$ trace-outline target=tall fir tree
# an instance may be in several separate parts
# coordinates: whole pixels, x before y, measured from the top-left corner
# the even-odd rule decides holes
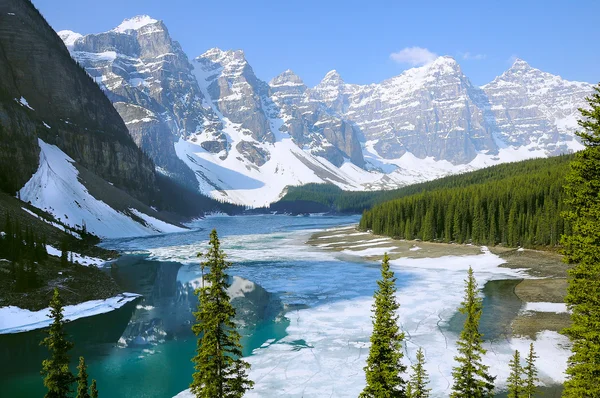
[[[360,394],[360,398],[406,398],[406,381],[403,377],[407,369],[402,363],[403,354],[402,349],[402,343],[405,337],[398,324],[398,316],[396,312],[400,306],[396,300],[396,279],[389,265],[389,258],[386,252],[383,259],[381,267],[381,279],[377,281],[378,289],[374,295],[375,301],[373,305],[373,332],[370,339],[371,345],[365,369],[367,385]]]
[[[457,342],[459,355],[454,358],[459,364],[453,370],[454,382],[451,395],[452,398],[476,398],[493,397],[494,384],[495,378],[490,375],[488,366],[483,364],[482,357],[486,352],[482,345],[483,336],[478,329],[483,307],[482,300],[477,293],[477,284],[471,266],[468,272],[468,277],[465,281],[465,296],[459,311],[466,316],[463,329]]]
[[[578,122],[582,130],[576,133],[586,148],[577,153],[571,164],[571,169],[566,178],[565,191],[567,195],[565,202],[570,208],[564,215],[571,224],[571,234],[562,238],[566,263],[575,264],[569,271],[569,285],[565,300],[571,311],[572,325],[564,331],[572,343],[572,354],[568,361],[567,376],[563,396],[571,398],[588,397],[600,397],[600,238],[600,163],[600,85],[594,87],[594,93],[587,99],[590,109],[580,109],[582,119]]]
[[[76,398],[90,398],[88,390],[88,380],[87,367],[84,357],[80,357],[79,360],[77,380],[77,394]]]
[[[530,343],[530,349],[528,355],[526,359],[526,364],[524,368],[523,368],[525,376],[522,398],[531,398],[535,396],[537,389],[536,384],[538,381],[538,372],[535,363],[538,357],[535,352],[533,343]]]
[[[203,276],[202,286],[195,290],[195,294],[199,296],[198,310],[194,314],[196,321],[192,328],[193,332],[199,337],[198,341],[197,354],[192,360],[195,364],[195,371],[190,387],[194,395],[199,398],[241,398],[254,384],[248,377],[247,373],[250,365],[241,359],[242,355],[242,347],[240,343],[240,335],[233,320],[235,316],[235,310],[230,301],[227,290],[230,286],[226,270],[232,265],[225,260],[225,255],[221,248],[216,230],[212,230],[210,237],[209,250],[205,256],[206,260],[201,265]],[[205,267],[209,269],[208,273],[204,276]]]
[[[520,352],[516,350],[512,359],[509,363],[510,373],[508,379],[507,378],[508,391],[507,398],[522,398],[524,390],[523,379],[523,368],[521,365],[521,361]]]
[[[430,396],[431,389],[428,388],[429,380],[428,374],[424,366],[425,364],[425,357],[421,347],[417,350],[416,357],[416,363],[412,367],[412,374],[407,387],[407,398],[429,398]]]
[[[50,313],[49,317],[53,319],[47,334],[41,344],[47,347],[50,353],[50,358],[43,361],[42,366],[42,375],[45,375],[44,385],[48,390],[44,398],[67,398],[72,391],[72,383],[76,380],[69,368],[69,364],[70,358],[68,352],[74,344],[67,340],[67,336],[64,328],[65,323],[63,313],[63,304],[57,288],[55,287],[53,297],[50,302]]]
[[[98,398],[98,393],[96,380],[94,378],[90,387],[90,398]]]

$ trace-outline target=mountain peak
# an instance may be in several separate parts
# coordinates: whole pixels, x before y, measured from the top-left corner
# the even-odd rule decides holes
[[[243,50],[223,50],[217,47],[213,47],[205,52],[197,58],[202,59],[209,59],[213,61],[218,61],[222,62],[228,60],[245,61],[245,54]]]
[[[513,64],[510,69],[517,70],[527,70],[532,69],[530,65],[525,61],[519,58],[516,58]]]
[[[432,70],[441,70],[445,72],[449,72],[460,71],[460,66],[454,58],[450,56],[440,56],[434,60],[434,61],[424,67],[431,69]]]
[[[56,33],[58,34],[58,35],[67,47],[67,48],[71,48],[79,38],[83,37],[84,36],[76,32],[74,32],[70,30],[62,30]]]
[[[158,20],[154,19],[147,15],[139,15],[128,19],[125,19],[120,25],[116,27],[113,31],[120,33],[125,33],[132,30],[137,30],[147,25],[152,24],[159,22]]]
[[[324,77],[320,83],[320,85],[338,85],[344,83],[344,82],[340,74],[335,69],[330,71],[324,76]]]
[[[271,80],[269,83],[270,86],[300,86],[305,84],[300,77],[294,73],[291,69],[287,69],[287,70],[283,72]]]

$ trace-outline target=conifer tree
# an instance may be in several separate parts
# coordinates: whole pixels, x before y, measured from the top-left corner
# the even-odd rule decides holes
[[[427,388],[429,381],[429,377],[425,368],[424,369],[425,359],[424,354],[421,346],[417,351],[416,358],[417,362],[411,367],[413,372],[407,387],[407,398],[429,398],[430,396],[431,389]]]
[[[531,343],[529,353],[526,359],[526,366],[523,368],[525,375],[524,385],[522,397],[525,398],[530,398],[534,397],[537,389],[536,384],[538,380],[537,376],[538,372],[536,367],[535,362],[538,357],[535,352],[533,343]]]
[[[248,378],[247,372],[251,365],[241,359],[242,353],[242,347],[240,343],[240,335],[233,320],[235,315],[235,308],[231,305],[227,290],[230,286],[226,270],[232,265],[225,260],[225,255],[221,248],[216,230],[212,229],[208,252],[205,256],[206,260],[201,263],[203,278],[202,286],[195,290],[195,294],[199,296],[198,311],[193,313],[197,322],[191,327],[195,334],[200,337],[198,341],[197,354],[192,360],[195,364],[195,371],[190,387],[194,395],[199,398],[241,398],[247,390],[251,389],[254,383]],[[204,275],[205,266],[209,268],[208,274]]]
[[[381,279],[377,281],[378,289],[374,295],[375,300],[372,311],[373,332],[370,339],[371,343],[369,354],[365,368],[367,385],[360,394],[360,398],[406,398],[406,382],[403,376],[408,368],[401,361],[403,357],[402,345],[405,335],[400,330],[398,323],[398,316],[396,312],[400,307],[395,298],[396,289],[394,272],[390,270],[389,258],[386,252],[383,259],[381,269]]]
[[[471,266],[468,272],[468,277],[465,281],[465,296],[459,311],[466,316],[464,326],[457,343],[459,355],[454,358],[459,364],[453,368],[454,383],[452,389],[451,398],[476,398],[493,397],[494,383],[495,378],[488,373],[488,366],[483,365],[482,357],[486,352],[482,345],[484,336],[479,332],[479,324],[482,312],[482,300],[477,294],[477,285]]]
[[[67,336],[64,330],[65,323],[63,313],[63,304],[57,288],[55,287],[53,297],[50,302],[50,318],[54,319],[48,331],[48,336],[40,343],[47,347],[50,353],[50,358],[43,361],[42,366],[42,374],[45,375],[44,384],[48,391],[45,395],[45,398],[64,398],[68,397],[72,390],[71,386],[75,379],[69,368],[69,356],[68,351],[72,348],[73,344],[67,340]]]
[[[564,331],[572,343],[572,354],[568,361],[567,376],[563,397],[600,397],[600,295],[600,241],[598,237],[600,233],[600,85],[594,87],[595,92],[587,99],[590,109],[579,109],[583,119],[578,122],[583,130],[576,133],[586,148],[577,153],[571,164],[571,170],[566,179],[565,191],[567,195],[566,203],[571,209],[563,215],[571,224],[572,232],[570,236],[563,236],[562,242],[564,249],[565,261],[575,265],[569,272],[569,285],[565,300],[571,310],[572,325]]]
[[[98,393],[96,381],[94,378],[90,387],[90,398],[98,398]]]
[[[77,394],[76,398],[90,398],[88,391],[88,381],[87,366],[85,363],[84,357],[80,357],[79,360],[77,380],[78,387],[77,388]]]
[[[521,398],[524,391],[523,380],[522,373],[523,375],[523,368],[521,365],[520,351],[516,350],[512,359],[509,363],[510,370],[510,374],[507,381],[508,387],[508,398]]]

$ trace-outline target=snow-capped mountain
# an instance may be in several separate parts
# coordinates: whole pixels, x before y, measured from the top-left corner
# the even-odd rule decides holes
[[[592,84],[571,82],[533,68],[519,60],[505,73],[483,87],[474,86],[453,58],[444,56],[422,67],[410,69],[397,76],[377,84],[359,85],[346,83],[336,70],[330,71],[316,87],[308,88],[299,76],[288,70],[267,83],[257,77],[241,50],[229,51],[214,48],[190,61],[162,22],[147,16],[139,16],[127,20],[109,32],[83,36],[70,31],[58,32],[73,55],[107,92],[138,145],[152,157],[160,171],[215,198],[253,206],[264,205],[278,198],[286,186],[315,182],[331,182],[345,189],[387,189],[502,162],[556,154],[581,148],[575,137],[577,108],[585,105],[584,97],[592,91]]]
[[[533,68],[523,60],[517,59],[511,68],[488,84],[482,87],[488,99],[496,123],[499,138],[508,145],[519,146],[528,146],[545,151],[548,156],[563,153],[571,149],[578,149],[579,145],[573,141],[573,133],[579,117],[578,109],[585,105],[583,99],[591,93],[591,85],[587,83],[567,81],[558,76]]]

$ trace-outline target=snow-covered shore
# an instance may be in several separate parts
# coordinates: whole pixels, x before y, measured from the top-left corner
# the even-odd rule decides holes
[[[0,307],[0,334],[18,333],[46,327],[50,325],[52,320],[48,317],[51,309],[47,308],[37,311],[31,311],[14,306]],[[141,296],[139,294],[129,293],[123,293],[113,297],[103,300],[93,300],[73,305],[64,306],[64,315],[66,320],[74,320],[95,315],[106,313],[117,309]]]

